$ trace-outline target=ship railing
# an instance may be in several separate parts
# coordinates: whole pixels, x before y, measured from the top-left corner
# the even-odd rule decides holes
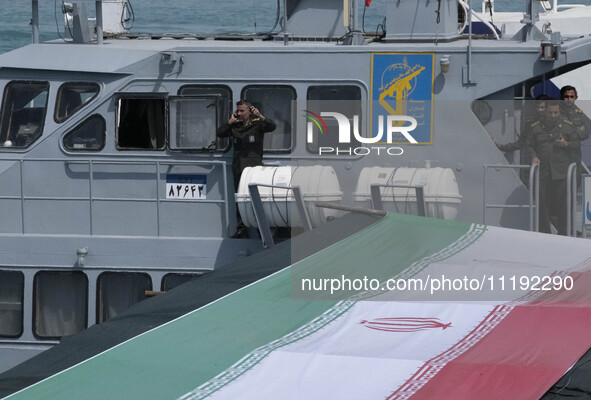
[[[156,203],[157,236],[161,236],[161,208],[163,203],[175,203],[179,200],[162,198],[160,187],[162,183],[160,177],[163,172],[163,166],[193,166],[212,165],[221,167],[223,183],[223,199],[205,199],[199,200],[200,204],[207,203],[224,205],[225,220],[229,221],[230,217],[227,169],[227,162],[222,160],[145,160],[141,159],[131,160],[90,160],[59,158],[30,158],[18,160],[3,158],[0,162],[18,162],[19,166],[20,195],[0,195],[0,200],[20,200],[21,208],[21,233],[26,234],[25,222],[26,208],[24,203],[28,200],[82,201],[89,201],[89,234],[94,235],[93,218],[94,203],[114,201],[121,202]],[[48,162],[62,163],[66,166],[77,165],[88,165],[88,196],[25,196],[25,173],[24,164],[31,162],[43,163]],[[155,198],[103,197],[96,197],[93,192],[95,169],[96,165],[107,165],[111,166],[124,165],[134,166],[151,165],[155,166]]]
[[[400,188],[413,189],[415,190],[417,207],[417,215],[425,217],[426,215],[426,209],[424,193],[424,185],[416,185],[394,184],[372,184],[370,187],[371,198],[372,204],[372,209],[377,210],[383,210],[383,205],[381,192],[380,188]]]
[[[483,224],[487,224],[487,210],[493,208],[501,209],[512,208],[529,208],[529,231],[539,231],[539,167],[537,164],[525,165],[484,164],[483,195]],[[528,204],[487,204],[487,171],[490,169],[529,169],[529,189]]]
[[[576,163],[571,163],[568,168],[567,172],[566,201],[566,236],[576,237],[577,235],[575,219],[576,212],[577,198],[577,172]]]
[[[307,209],[305,205],[300,187],[298,186],[275,185],[255,183],[248,184],[248,186],[251,202],[255,218],[261,237],[262,243],[264,248],[269,248],[274,246],[274,240],[264,208],[258,187],[263,187],[292,190],[293,195],[298,212],[305,231],[309,231],[312,230],[312,224]]]
[[[500,38],[497,32],[495,27],[490,23],[478,15],[478,13],[473,10],[470,4],[467,3],[463,0],[458,0],[459,5],[463,7],[467,16],[470,12],[470,16],[474,16],[476,18],[488,28],[491,32],[495,38],[496,40],[500,40]]]

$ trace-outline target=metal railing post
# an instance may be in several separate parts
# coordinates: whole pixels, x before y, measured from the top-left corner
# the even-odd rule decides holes
[[[424,185],[383,184],[372,184],[370,187],[371,198],[372,204],[372,208],[376,210],[383,210],[383,200],[382,202],[380,187],[392,188],[399,188],[414,189],[416,198],[417,208],[417,215],[425,217],[426,215],[426,208],[424,194]],[[392,197],[395,197],[394,193]]]
[[[254,215],[261,234],[262,243],[264,248],[270,248],[274,246],[274,242],[268,221],[265,215],[260,194],[256,182],[248,185],[250,197],[253,208]]]
[[[370,188],[371,197],[372,205],[372,209],[379,210],[383,210],[383,208],[380,190],[380,185],[371,185]]]
[[[264,210],[260,194],[258,187],[278,188],[288,190],[292,190],[297,209],[305,232],[313,229],[311,221],[303,199],[303,195],[299,186],[288,186],[252,183],[248,186],[254,213],[264,246],[266,248],[272,247],[274,243],[269,223]]]
[[[102,46],[103,42],[103,15],[102,0],[96,0],[95,4],[96,6],[96,20],[97,40],[97,44]]]
[[[300,218],[304,226],[304,231],[308,231],[312,230],[312,225],[306,208],[304,202],[300,187],[298,186],[294,186],[290,189],[292,189]]]
[[[415,188],[418,211],[418,215],[421,216],[426,216],[426,207],[424,195],[424,187],[422,186],[416,186]]]
[[[486,212],[488,208],[516,208],[529,207],[530,211],[530,231],[539,231],[539,167],[536,165],[520,165],[488,164],[483,166],[484,170],[483,185],[483,224],[486,224]],[[505,205],[487,204],[486,196],[487,195],[486,186],[487,170],[490,168],[501,169],[522,169],[526,168],[530,169],[529,184],[529,205],[511,205],[503,204]],[[535,184],[534,192],[532,195],[532,184]],[[533,211],[534,207],[537,211]]]
[[[487,185],[486,181],[487,177],[487,167],[485,164],[483,167],[483,213],[482,224],[486,226],[486,220],[487,206],[486,202],[487,194],[487,189],[486,191]]]
[[[93,197],[93,177],[94,175],[93,160],[89,160],[89,215],[89,223],[90,235],[94,235],[93,222],[93,202],[94,204]]]
[[[530,216],[530,231],[537,232],[539,231],[539,168],[539,164],[532,164],[530,168],[529,179],[529,194]],[[532,192],[532,187],[534,189]]]
[[[571,163],[568,168],[567,174],[566,191],[566,220],[566,236],[576,236],[576,227],[574,223],[574,210],[576,207],[576,163]]]
[[[21,226],[22,234],[25,234],[25,211],[24,190],[24,161],[26,160],[21,159],[19,164],[20,166],[20,190],[21,200],[20,198],[21,204]]]
[[[157,198],[156,204],[157,208],[156,212],[157,224],[157,236],[161,236],[161,227],[160,229],[161,221],[161,202],[159,193],[160,181],[160,161],[156,161],[156,180],[155,178],[156,186],[156,200]]]
[[[32,30],[32,43],[34,44],[38,44],[39,42],[39,15],[38,8],[39,10],[38,0],[32,0],[32,18],[31,22]]]

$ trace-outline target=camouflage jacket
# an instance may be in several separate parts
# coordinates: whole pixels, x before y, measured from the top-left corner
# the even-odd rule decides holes
[[[580,148],[580,140],[575,125],[567,119],[561,118],[552,126],[543,121],[537,121],[526,127],[527,131],[527,143],[529,153],[532,159],[536,157],[540,159],[540,179],[566,179],[568,167],[570,163],[575,162],[575,157],[574,152]],[[562,137],[567,143],[567,147],[559,147],[556,143]]]

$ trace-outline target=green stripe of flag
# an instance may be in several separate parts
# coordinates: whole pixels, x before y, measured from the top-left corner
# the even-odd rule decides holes
[[[244,358],[255,349],[264,348],[275,341],[285,338],[302,327],[313,326],[319,330],[326,322],[317,323],[328,309],[329,321],[341,315],[337,308],[347,304],[332,300],[293,299],[292,284],[297,275],[321,271],[327,276],[339,272],[352,277],[358,276],[360,271],[386,278],[394,276],[411,266],[419,265],[421,260],[447,248],[455,248],[454,253],[466,246],[454,246],[469,230],[469,224],[394,214],[390,214],[384,219],[356,234],[298,263],[290,269],[283,270],[189,314],[128,341],[55,376],[51,377],[8,398],[12,400],[124,399],[129,400],[150,398],[175,399],[210,381]],[[255,360],[242,369],[242,373],[261,360]]]

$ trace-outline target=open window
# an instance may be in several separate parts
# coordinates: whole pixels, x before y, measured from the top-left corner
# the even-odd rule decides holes
[[[47,108],[49,87],[49,83],[45,82],[9,82],[5,88],[2,106],[0,124],[0,146],[7,148],[25,148],[29,146],[41,136],[43,129]]]
[[[99,115],[93,115],[65,135],[63,141],[65,149],[72,151],[99,151],[105,146],[106,132],[106,124],[104,118]]]
[[[296,100],[296,92],[294,88],[290,86],[276,85],[255,85],[245,87],[242,92],[242,98],[247,100],[253,105],[267,118],[272,119],[278,127],[272,132],[265,133],[264,144],[264,151],[269,152],[287,152],[291,150],[293,144],[294,120],[294,100]]]
[[[55,122],[62,123],[96,97],[99,92],[99,85],[95,83],[71,82],[62,84],[58,90],[54,118]]]
[[[164,150],[165,146],[165,140],[166,100],[163,98],[141,98],[120,98],[117,107],[118,111],[117,148],[120,150]]]

